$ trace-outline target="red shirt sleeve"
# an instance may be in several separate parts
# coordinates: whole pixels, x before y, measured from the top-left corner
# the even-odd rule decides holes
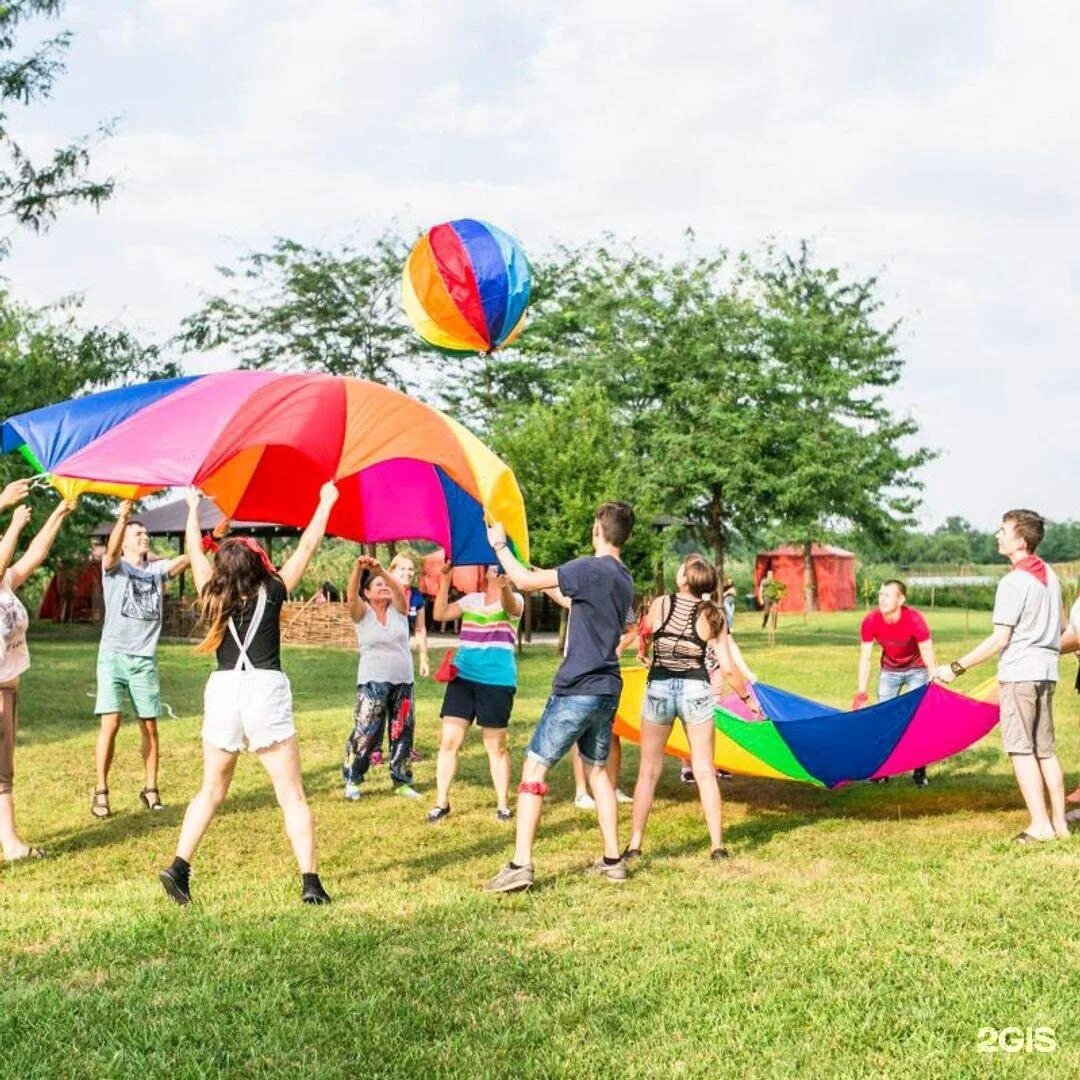
[[[860,633],[862,643],[875,642],[877,635],[877,619],[879,612],[875,610],[866,615],[862,621]]]
[[[912,609],[908,609],[911,629],[916,642],[924,642],[930,640],[931,634],[928,624],[922,614],[916,610]]]

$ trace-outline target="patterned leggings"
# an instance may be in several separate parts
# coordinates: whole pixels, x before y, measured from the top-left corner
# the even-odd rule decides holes
[[[394,684],[383,682],[367,682],[357,687],[353,730],[346,743],[342,772],[345,782],[357,784],[362,782],[368,770],[372,751],[381,747],[384,727],[389,727],[389,772],[395,784],[410,784],[412,780],[410,757],[414,738],[415,720],[413,684]]]

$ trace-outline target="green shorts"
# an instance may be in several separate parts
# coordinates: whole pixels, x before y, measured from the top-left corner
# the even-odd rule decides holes
[[[98,715],[121,712],[124,699],[130,697],[136,716],[141,719],[156,719],[161,712],[160,680],[155,658],[107,651],[99,651],[97,665],[97,694],[94,712]]]

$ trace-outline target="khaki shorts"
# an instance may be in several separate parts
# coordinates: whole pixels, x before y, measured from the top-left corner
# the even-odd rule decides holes
[[[1055,755],[1055,738],[1052,711],[1052,699],[1056,686],[1054,681],[1000,682],[1000,724],[1003,748],[1010,755],[1034,755],[1041,760]]]
[[[14,745],[17,722],[17,710],[18,696],[16,691],[12,689],[0,690],[0,794],[8,794],[12,792],[14,773]]]

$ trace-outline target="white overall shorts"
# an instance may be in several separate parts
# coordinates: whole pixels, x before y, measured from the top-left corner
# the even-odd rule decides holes
[[[291,688],[287,676],[279,670],[254,668],[249,660],[248,653],[266,609],[267,597],[265,588],[260,587],[252,619],[242,642],[233,620],[229,620],[228,629],[237,645],[239,654],[233,670],[213,671],[205,687],[202,741],[227,752],[241,752],[246,737],[248,749],[257,751],[286,740],[296,734],[293,718]]]

